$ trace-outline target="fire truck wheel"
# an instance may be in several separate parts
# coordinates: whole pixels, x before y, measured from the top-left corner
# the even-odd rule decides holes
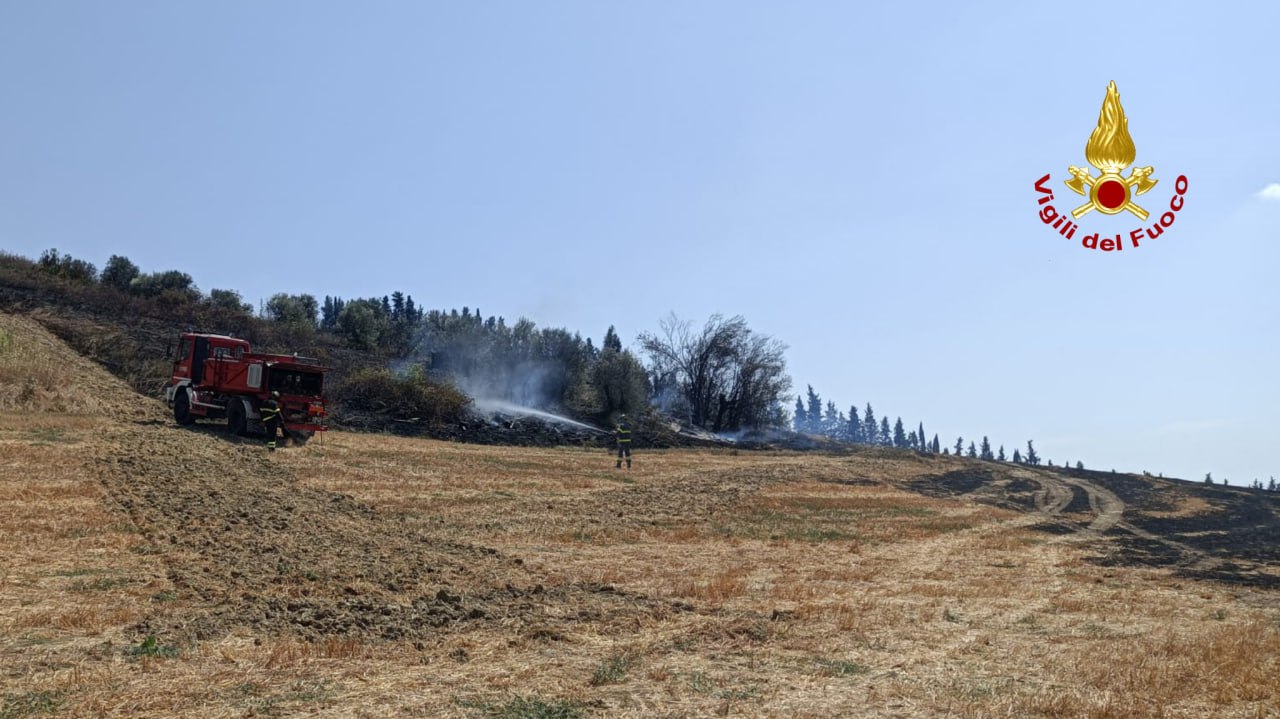
[[[195,420],[190,411],[190,404],[189,395],[186,390],[181,390],[176,394],[174,405],[174,416],[177,423],[181,425],[189,425],[193,424]]]
[[[310,431],[297,431],[291,432],[291,436],[294,446],[300,446],[305,445],[309,439],[313,436],[314,432]]]
[[[237,436],[245,436],[247,433],[247,417],[243,399],[234,397],[229,400],[227,409],[228,429],[231,434]]]

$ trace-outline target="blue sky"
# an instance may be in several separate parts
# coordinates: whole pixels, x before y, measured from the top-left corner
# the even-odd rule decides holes
[[[147,270],[184,269],[204,288],[235,288],[253,302],[279,292],[367,296],[403,289],[429,307],[471,307],[600,336],[613,323],[628,342],[671,310],[699,322],[712,313],[743,314],[754,328],[788,342],[792,377],[842,406],[865,405],[941,435],[944,445],[986,434],[1009,450],[1033,437],[1042,456],[1097,467],[1246,482],[1278,473],[1278,293],[1274,288],[1280,221],[1280,164],[1280,106],[1275,80],[1280,7],[1273,3],[923,5],[831,3],[142,3],[0,2],[0,249],[33,257],[51,246],[102,265],[111,254],[124,254]],[[1085,165],[1084,148],[1110,80],[1118,84],[1140,165],[1153,165],[1160,184],[1139,201],[1153,211],[1168,201],[1179,173],[1190,178],[1186,206],[1165,236],[1130,252],[1101,254],[1062,239],[1038,222],[1034,180],[1051,172],[1061,210],[1078,205],[1062,185],[1068,165]],[[1141,226],[1133,217],[1091,215],[1081,227],[1115,233]]]

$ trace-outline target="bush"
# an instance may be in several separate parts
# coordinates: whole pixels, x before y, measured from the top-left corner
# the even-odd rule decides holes
[[[46,272],[55,276],[74,281],[90,283],[97,280],[97,270],[93,264],[83,260],[76,259],[69,255],[60,255],[56,249],[49,249],[44,252],[39,261],[40,268]]]
[[[166,293],[172,295],[183,295],[192,300],[199,299],[199,290],[195,287],[193,279],[189,274],[176,270],[171,270],[163,272],[140,274],[133,278],[128,287],[131,293],[144,297],[158,297]]]
[[[399,419],[409,419],[430,424],[456,423],[461,420],[471,399],[454,386],[429,380],[417,366],[400,377],[385,369],[366,368],[356,371],[337,384],[329,394],[340,407],[342,413],[361,413],[390,416]]]

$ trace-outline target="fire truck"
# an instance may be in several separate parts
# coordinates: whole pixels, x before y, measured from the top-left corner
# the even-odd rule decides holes
[[[291,355],[253,353],[247,340],[227,336],[210,334],[182,333],[173,365],[172,379],[165,389],[166,400],[179,424],[190,425],[199,418],[226,419],[229,431],[236,435],[245,436],[264,433],[259,408],[272,392],[278,392],[284,427],[297,442],[304,442],[316,432],[327,430],[323,382],[326,369],[313,359]]]

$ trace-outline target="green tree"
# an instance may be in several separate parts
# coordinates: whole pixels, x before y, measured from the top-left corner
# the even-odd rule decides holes
[[[978,454],[976,449],[975,442],[971,441],[968,448],[967,455],[970,458],[977,458]]]
[[[879,435],[879,426],[874,414],[872,406],[869,402],[866,406],[863,418],[864,428],[862,439],[866,444],[877,444]]]
[[[987,436],[983,436],[980,451],[980,457],[985,460],[994,460],[995,458],[992,453],[989,441]]]
[[[317,315],[319,307],[315,297],[309,294],[291,295],[283,293],[277,293],[270,298],[266,304],[265,309],[266,318],[284,324],[314,328],[317,326]]]
[[[807,392],[807,415],[806,420],[808,431],[815,433],[821,433],[823,430],[822,417],[822,403],[820,397],[814,390],[811,385],[808,385]]]
[[[240,294],[236,290],[218,289],[211,289],[209,295],[209,304],[214,307],[225,309],[245,314],[252,314],[253,309],[251,304],[243,302]]]
[[[963,452],[963,438],[958,436],[955,444],[953,454],[957,456],[961,456]]]
[[[1012,458],[1012,462],[1016,464],[1023,464],[1023,459],[1019,450],[1015,447]]]
[[[391,304],[390,319],[395,323],[402,322],[405,318],[405,297],[403,293],[399,291],[394,291],[391,296]]]
[[[332,331],[336,329],[339,316],[344,306],[344,302],[338,297],[333,297],[326,295],[321,308],[320,328],[327,331]]]
[[[803,399],[797,395],[794,413],[793,422],[794,431],[802,433],[807,432],[808,422],[808,418]]]
[[[883,446],[890,446],[893,438],[890,426],[886,416],[881,419],[881,422],[879,436],[879,443]]]
[[[845,422],[843,415],[837,408],[833,401],[827,401],[823,421],[823,433],[833,438],[838,438]]]
[[[907,437],[905,433],[904,426],[900,416],[898,417],[893,428],[892,443],[894,447],[902,448],[907,446]]]
[[[132,280],[129,288],[131,293],[144,297],[157,297],[166,296],[172,299],[183,298],[188,301],[193,301],[199,297],[199,290],[195,287],[193,279],[189,274],[176,270],[170,270],[156,273],[144,273],[139,275]]]
[[[604,337],[602,349],[607,350],[611,349],[618,352],[622,352],[622,342],[617,334],[613,325],[610,325]]]
[[[847,441],[857,443],[862,441],[862,433],[863,429],[856,405],[851,405],[846,430],[846,437]]]
[[[1002,444],[1001,446],[1000,444],[996,460],[1002,462],[1006,462],[1006,456],[1005,451]]]
[[[100,281],[103,285],[115,288],[122,291],[128,291],[132,282],[140,273],[140,269],[126,257],[117,255],[112,255],[107,262],[100,276]]]
[[[635,414],[647,407],[649,390],[646,370],[639,360],[628,351],[605,349],[592,367],[590,375],[597,400],[597,410],[602,417],[618,412]]]
[[[337,320],[337,329],[348,341],[353,348],[365,350],[375,350],[380,346],[382,338],[388,330],[389,322],[376,300],[352,300],[345,305]]]

